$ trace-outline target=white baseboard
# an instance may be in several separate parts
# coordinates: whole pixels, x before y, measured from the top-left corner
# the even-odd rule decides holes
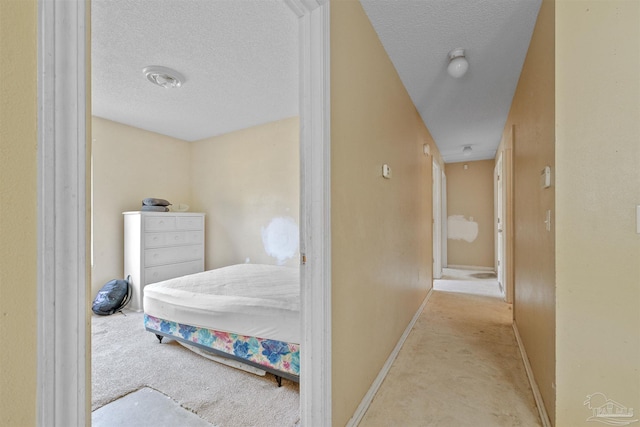
[[[550,420],[548,415],[538,386],[536,381],[528,358],[515,321],[512,324],[512,325],[521,355],[529,382],[532,389],[535,401],[543,427],[552,427]]]
[[[469,270],[484,271],[495,271],[494,267],[479,266],[459,265],[453,265],[449,264],[446,268],[453,269]]]
[[[433,291],[433,288],[431,288],[417,311],[410,322],[383,366],[378,375],[365,395],[354,413],[354,414],[346,425],[346,427],[357,427],[364,416],[372,401],[394,362],[408,336],[419,317],[423,311]]]

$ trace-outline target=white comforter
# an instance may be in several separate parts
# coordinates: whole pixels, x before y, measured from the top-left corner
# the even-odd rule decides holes
[[[299,314],[300,300],[300,284],[298,268],[253,264],[239,264],[173,279],[149,285],[144,288],[144,312],[151,316],[184,324],[233,333],[300,344],[300,318]]]

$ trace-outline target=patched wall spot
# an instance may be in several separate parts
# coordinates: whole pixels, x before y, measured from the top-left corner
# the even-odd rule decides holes
[[[278,217],[272,219],[267,227],[262,227],[262,239],[265,250],[267,254],[277,259],[279,265],[283,264],[289,259],[293,258],[297,254],[299,246],[299,229],[295,220],[290,217]]]
[[[447,230],[449,240],[464,240],[471,243],[471,242],[475,241],[478,236],[478,223],[467,219],[462,215],[453,215],[448,217]]]

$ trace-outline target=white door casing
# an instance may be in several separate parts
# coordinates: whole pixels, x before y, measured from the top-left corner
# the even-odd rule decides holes
[[[441,267],[444,268],[448,267],[448,259],[447,252],[448,248],[447,243],[448,235],[447,224],[448,226],[447,215],[447,196],[446,175],[443,169],[441,176],[442,184],[442,191],[441,198],[442,202],[441,217],[441,245],[442,249],[441,256]]]
[[[300,148],[301,166],[300,245],[302,258],[301,273],[301,303],[302,325],[300,398],[301,426],[331,426],[331,241],[330,202],[331,198],[330,151],[330,50],[329,27],[330,23],[329,4],[328,0],[284,0],[300,18],[300,77],[301,144]]]
[[[87,204],[86,196],[87,146],[87,96],[88,4],[82,1],[61,1],[39,0],[38,5],[38,208],[37,342],[37,425],[42,426],[81,426],[90,423],[87,409],[89,352],[88,342],[86,230]]]
[[[494,170],[495,208],[495,229],[496,251],[496,269],[498,282],[502,295],[506,297],[505,267],[506,269],[505,244],[506,228],[505,219],[506,217],[505,212],[504,181],[503,158],[502,154],[500,154]]]
[[[432,209],[433,215],[433,222],[432,226],[433,232],[433,279],[440,279],[442,276],[442,227],[441,223],[442,207],[442,198],[441,193],[442,189],[441,182],[441,173],[439,164],[434,159],[433,162],[432,177],[433,183]]]

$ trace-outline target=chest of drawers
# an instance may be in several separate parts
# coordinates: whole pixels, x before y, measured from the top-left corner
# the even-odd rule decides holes
[[[124,242],[124,277],[130,276],[133,290],[132,298],[129,308],[140,311],[143,307],[144,287],[149,284],[185,275],[204,271],[204,213],[123,212],[125,229]]]

